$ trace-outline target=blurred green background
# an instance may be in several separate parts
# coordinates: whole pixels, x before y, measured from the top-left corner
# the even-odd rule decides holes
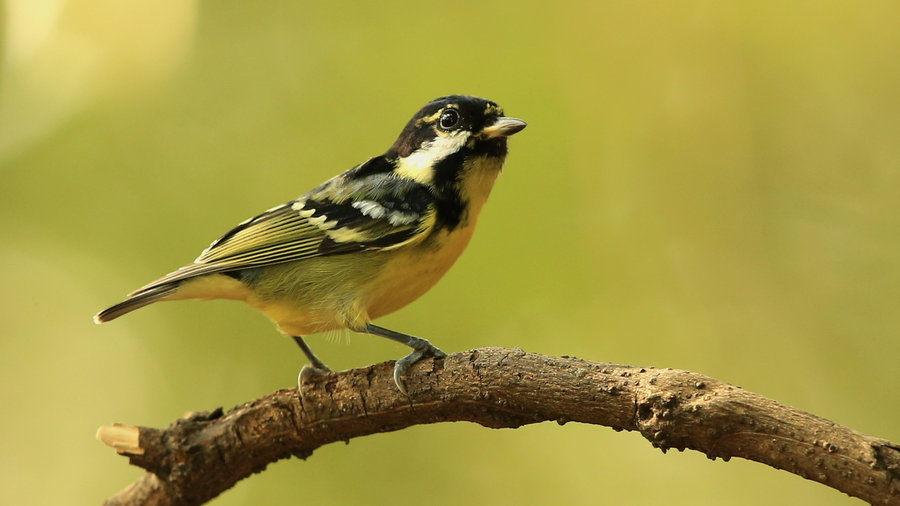
[[[900,442],[900,169],[900,4],[892,2],[573,2],[331,3],[152,0],[7,0],[4,4],[0,77],[0,280],[0,381],[0,502],[7,504],[96,504],[142,474],[93,438],[97,426],[119,422],[161,427],[188,411],[232,406],[294,383],[303,357],[264,317],[233,302],[186,302],[153,306],[100,328],[89,317],[127,292],[193,259],[209,242],[241,220],[293,197],[389,146],[409,117],[426,101],[446,93],[468,93],[492,98],[530,126],[511,140],[511,153],[468,251],[435,290],[380,324],[427,337],[448,352],[491,345],[619,363],[696,370],[871,434]],[[600,504],[604,503],[829,504],[859,503],[825,487],[748,461],[711,462],[696,452],[662,454],[637,435],[592,426],[546,424],[499,432],[465,424],[442,424],[369,437],[319,449],[309,460],[280,461],[216,499],[215,504]],[[356,334],[349,340],[312,338],[313,349],[333,368],[352,368],[403,356],[403,346]]]

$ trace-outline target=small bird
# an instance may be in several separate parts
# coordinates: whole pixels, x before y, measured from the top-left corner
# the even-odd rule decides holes
[[[406,306],[430,289],[447,271],[469,243],[478,217],[507,156],[507,137],[525,128],[526,122],[506,116],[495,102],[473,96],[453,95],[434,99],[416,113],[388,150],[332,178],[297,199],[275,207],[237,225],[205,249],[195,261],[129,294],[125,300],[93,316],[96,323],[106,322],[154,302],[189,299],[230,299],[242,301],[271,318],[281,332],[293,338],[307,357],[315,374],[331,371],[312,351],[302,336],[337,329],[347,329],[388,338],[411,347],[414,351],[396,362],[393,379],[401,392],[407,393],[403,379],[409,367],[424,357],[443,358],[447,355],[427,340],[376,326],[371,321]],[[301,371],[300,380],[308,373],[309,365]]]

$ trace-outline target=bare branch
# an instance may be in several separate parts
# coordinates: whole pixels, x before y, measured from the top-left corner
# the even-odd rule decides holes
[[[223,415],[221,409],[176,420],[167,430],[121,426],[97,434],[149,473],[108,500],[106,504],[200,504],[218,495],[246,476],[263,470],[269,463],[294,455],[304,459],[322,445],[365,435],[398,430],[412,425],[465,420],[498,429],[551,420],[562,424],[573,421],[638,431],[657,448],[695,449],[714,459],[740,457],[760,462],[821,483],[874,504],[900,505],[900,446],[885,440],[866,436],[832,422],[716,380],[689,371],[633,367],[544,356],[511,349],[484,348],[416,364],[407,381],[411,397],[402,396],[393,383],[391,362],[325,376],[304,384],[302,398],[296,389],[284,389],[238,407]]]

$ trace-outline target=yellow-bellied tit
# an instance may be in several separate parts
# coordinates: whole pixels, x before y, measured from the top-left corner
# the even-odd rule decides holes
[[[154,302],[187,299],[232,299],[242,301],[270,317],[284,334],[292,336],[316,370],[330,371],[302,339],[303,335],[344,328],[388,338],[410,346],[414,351],[395,363],[394,379],[400,391],[406,391],[402,378],[409,367],[423,357],[445,357],[445,353],[424,339],[375,326],[372,320],[400,309],[421,296],[443,276],[467,246],[481,211],[507,154],[507,137],[525,128],[526,122],[506,116],[495,102],[471,96],[453,95],[432,100],[413,116],[392,146],[382,155],[374,157],[329,180],[299,198],[273,208],[236,226],[209,246],[191,263],[129,294],[124,301],[98,313],[93,319],[100,324]]]

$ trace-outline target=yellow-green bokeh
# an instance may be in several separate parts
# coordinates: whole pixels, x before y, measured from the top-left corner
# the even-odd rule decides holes
[[[92,438],[97,427],[114,421],[159,427],[188,411],[231,406],[293,384],[303,356],[265,318],[232,302],[160,304],[98,328],[89,317],[127,292],[194,258],[212,239],[246,217],[297,196],[330,176],[386,149],[410,115],[427,100],[450,92],[489,96],[530,126],[511,140],[511,154],[470,247],[447,277],[421,301],[381,321],[385,326],[427,337],[448,352],[490,345],[637,365],[693,369],[874,435],[900,441],[900,40],[898,4],[887,2],[561,2],[325,3],[151,0],[5,0],[0,75],[0,333],[0,502],[7,504],[96,504],[141,474]],[[222,495],[215,504],[732,504],[848,504],[853,500],[820,485],[746,461],[710,462],[695,452],[662,455],[637,435],[572,424],[495,431],[461,423],[414,428],[322,448],[306,461],[281,461]],[[316,352],[334,368],[350,368],[399,357],[403,347],[365,335],[311,340]]]

